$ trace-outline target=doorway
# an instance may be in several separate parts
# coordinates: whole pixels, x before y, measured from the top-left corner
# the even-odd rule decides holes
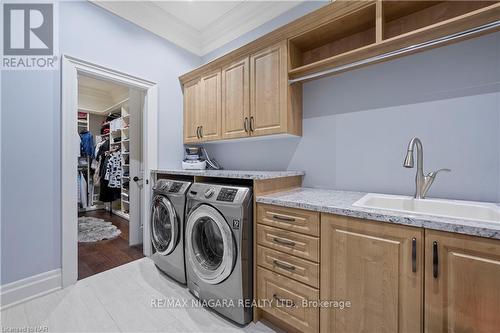
[[[78,78],[78,106],[77,123],[80,140],[80,154],[78,158],[78,280],[130,262],[143,257],[141,219],[141,193],[144,183],[136,177],[137,181],[131,180],[131,175],[142,174],[142,108],[144,96],[141,91],[124,85],[86,75],[80,74]]]
[[[78,278],[82,278],[141,257],[150,255],[151,249],[149,238],[149,210],[144,208],[150,206],[150,170],[157,168],[157,121],[158,117],[156,84],[130,75],[68,56],[63,56],[62,67],[62,182],[62,286],[66,287],[76,282]],[[104,159],[96,158],[95,152],[101,150],[97,145],[105,140],[109,141],[101,152]],[[92,138],[94,142],[82,141],[82,134],[85,130],[93,133],[85,133],[86,139]],[[79,271],[79,261],[82,267]]]

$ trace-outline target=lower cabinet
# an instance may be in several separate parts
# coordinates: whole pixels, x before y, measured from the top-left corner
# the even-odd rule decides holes
[[[320,311],[321,325],[321,332],[378,332],[422,332],[423,319],[423,229],[395,225],[326,214],[321,215],[321,252],[320,297],[322,301],[341,301],[350,303],[350,308],[322,307]]]
[[[305,285],[258,266],[257,271],[258,280],[257,287],[257,296],[260,301],[265,301],[265,311],[269,313],[278,319],[288,324],[291,328],[296,329],[301,332],[318,332],[319,326],[319,312],[317,307],[307,305],[314,302],[319,299],[319,293],[317,289]]]
[[[475,332],[492,333],[500,331],[500,241],[478,237],[474,237],[430,230],[426,230],[425,239],[426,244],[425,283],[425,331],[429,333],[438,332]]]
[[[500,240],[477,237],[322,213],[311,212],[268,205],[257,205],[257,239],[256,298],[272,302],[272,306],[265,306],[260,309],[266,319],[277,319],[287,331],[334,333],[379,333],[388,332],[415,333],[468,332],[491,333],[500,332]],[[319,237],[310,236],[314,234],[319,221]],[[300,228],[293,224],[291,220],[300,222]],[[307,231],[309,235],[295,231]]]

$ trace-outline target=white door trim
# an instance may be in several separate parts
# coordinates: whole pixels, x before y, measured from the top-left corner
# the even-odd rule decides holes
[[[62,57],[61,107],[61,157],[62,163],[61,168],[62,240],[62,288],[76,283],[78,275],[78,252],[77,245],[78,241],[77,200],[77,160],[79,143],[77,135],[78,84],[78,74],[84,74],[111,81],[134,88],[142,90],[145,95],[144,122],[143,129],[144,183],[142,203],[144,208],[142,217],[143,231],[143,251],[146,256],[151,255],[151,247],[149,233],[149,213],[151,185],[150,180],[150,171],[156,169],[158,164],[158,91],[156,83],[139,78],[66,55]]]

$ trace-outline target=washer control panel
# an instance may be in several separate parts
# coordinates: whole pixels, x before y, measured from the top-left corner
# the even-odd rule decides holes
[[[189,182],[181,181],[177,181],[165,179],[160,179],[155,182],[153,189],[153,190],[157,192],[162,192],[165,194],[181,194],[186,192],[191,185],[191,183]]]
[[[183,183],[177,182],[173,182],[170,187],[168,191],[168,192],[173,193],[178,193],[182,187],[183,185]]]
[[[235,198],[238,191],[238,189],[234,188],[228,188],[222,187],[217,197],[217,201],[233,202]]]

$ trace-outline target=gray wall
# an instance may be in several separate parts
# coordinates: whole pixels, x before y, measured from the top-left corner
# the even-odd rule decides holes
[[[60,165],[61,161],[60,112],[60,71],[4,71],[2,75],[1,108],[1,186],[1,285],[61,267],[61,214]],[[177,77],[200,64],[200,58],[158,37],[87,2],[60,2],[59,28],[60,52],[159,83],[159,164],[163,167],[176,167],[182,157],[182,96]]]
[[[304,84],[304,121],[302,138],[266,139],[255,141],[216,143],[207,145],[207,149],[226,169],[306,170],[305,186],[401,194],[413,194],[415,169],[402,168],[407,142],[414,136],[419,136],[424,143],[426,172],[445,166],[454,170],[449,174],[440,174],[429,194],[436,197],[500,202],[500,32],[479,38],[330,77]],[[219,56],[228,50],[223,47],[220,53],[214,52],[211,56]],[[236,41],[231,44],[231,48],[241,45]],[[258,30],[255,35],[259,36],[266,31]],[[241,43],[248,42],[248,35]]]

